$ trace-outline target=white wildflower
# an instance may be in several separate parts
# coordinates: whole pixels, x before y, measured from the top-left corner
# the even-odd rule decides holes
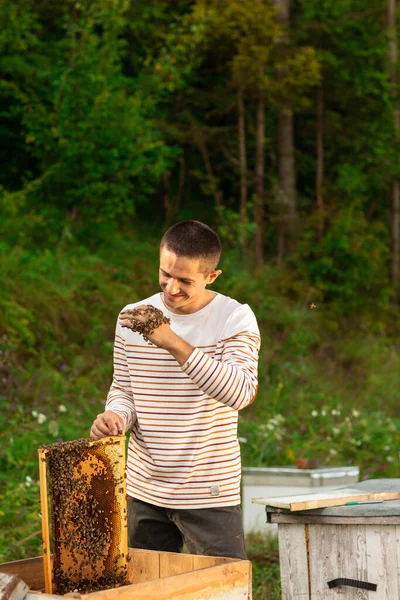
[[[46,415],[42,413],[39,413],[37,416],[37,421],[39,425],[45,423],[47,419]]]
[[[390,450],[392,448],[388,445],[384,446],[384,451],[386,451],[386,452]]]
[[[32,417],[37,418],[38,414],[36,410],[33,410],[32,413],[31,411]]]
[[[357,417],[361,416],[360,415],[359,411],[358,411],[354,409],[353,408],[352,413],[353,417],[357,418]]]
[[[28,475],[27,477],[26,475],[25,482],[25,487],[31,487],[31,486],[33,482],[32,478]]]
[[[393,456],[387,456],[386,458],[387,462],[393,462],[394,460]]]
[[[318,411],[314,410],[311,412],[311,416],[313,417],[317,417],[318,415]]]
[[[275,428],[273,424],[271,423],[267,423],[266,428],[269,430],[274,430]]]
[[[247,438],[242,437],[238,437],[238,441],[241,443],[247,443]]]
[[[329,453],[333,456],[337,454],[337,450],[333,449],[335,448],[330,448],[329,451]]]
[[[62,405],[59,405],[58,409],[60,413],[66,413],[67,411],[67,407],[66,409],[65,405],[61,404]]]
[[[333,427],[332,432],[332,433],[334,436],[338,436],[340,433],[340,429],[336,427]]]
[[[326,416],[327,412],[325,409],[322,409],[321,412],[321,416],[324,416],[322,417]]]

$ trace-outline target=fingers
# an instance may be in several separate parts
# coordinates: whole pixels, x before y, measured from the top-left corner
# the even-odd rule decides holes
[[[125,433],[124,428],[124,424],[122,418],[118,415],[110,411],[106,411],[105,413],[99,414],[93,423],[90,431],[90,435],[91,439],[100,439],[103,437],[121,435]]]
[[[125,312],[121,312],[119,316],[119,321],[122,326],[131,327],[133,322],[135,321],[135,320],[140,322],[145,323],[147,319],[146,315],[142,314],[138,311],[127,311]]]
[[[130,318],[126,317],[120,317],[119,321],[121,326],[126,327],[131,327],[132,323]]]

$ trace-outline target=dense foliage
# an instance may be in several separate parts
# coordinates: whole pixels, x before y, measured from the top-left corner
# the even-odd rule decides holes
[[[113,333],[117,312],[123,305],[153,292],[156,287],[157,245],[160,234],[173,221],[195,217],[217,228],[224,242],[223,271],[217,289],[251,305],[258,317],[263,339],[258,400],[239,417],[243,462],[252,466],[292,464],[300,454],[320,458],[323,464],[358,464],[363,478],[398,475],[399,312],[395,302],[398,294],[399,226],[395,191],[400,175],[397,30],[384,0],[96,0],[89,1],[3,0],[0,4],[0,319],[0,492],[5,501],[0,508],[0,560],[31,556],[39,551],[37,448],[42,443],[85,436],[95,413],[100,412],[110,380]],[[276,598],[276,544],[271,546],[272,586],[259,592]],[[265,584],[269,576],[257,571]]]
[[[95,0],[91,2],[27,0],[21,3],[4,0],[0,8],[1,117],[2,187],[1,205],[3,216],[20,219],[21,228],[2,220],[3,240],[44,245],[54,244],[67,231],[90,243],[119,229],[155,221],[160,226],[193,215],[217,225],[228,242],[239,243],[257,256],[257,262],[295,259],[326,297],[366,293],[384,301],[397,292],[398,281],[390,281],[391,239],[399,234],[392,226],[391,187],[400,174],[399,139],[394,117],[398,106],[390,50],[394,33],[384,0],[337,0],[259,0],[191,0],[176,2],[169,0]],[[358,242],[348,243],[354,229]],[[368,255],[373,268],[362,265]],[[357,256],[348,263],[347,257],[354,252]]]

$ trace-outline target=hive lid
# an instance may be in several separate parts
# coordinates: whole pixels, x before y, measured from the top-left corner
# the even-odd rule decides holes
[[[344,505],[324,507],[301,510],[295,513],[299,515],[328,516],[353,517],[371,517],[400,516],[400,500],[397,496],[397,499],[389,500],[384,500],[384,502],[375,504],[362,504],[348,506]],[[350,487],[358,494],[366,494],[370,496],[374,494],[379,494],[383,497],[387,497],[388,494],[393,494],[398,496],[400,492],[400,478],[393,479],[373,479],[354,484]],[[289,512],[287,510],[272,506],[263,501],[257,503],[266,504],[266,512],[275,512],[280,511]],[[341,487],[332,491],[342,493],[349,489],[346,487]],[[314,494],[307,494],[302,497],[310,496],[314,496]]]
[[[264,498],[254,498],[253,502],[257,504],[265,504],[265,505],[288,510],[292,512],[297,511],[313,510],[321,508],[343,506],[351,502],[362,502],[374,500],[397,500],[399,496],[398,490],[382,490],[379,485],[375,483],[368,488],[360,489],[356,484],[350,488],[341,488],[334,490],[309,494],[305,494]]]

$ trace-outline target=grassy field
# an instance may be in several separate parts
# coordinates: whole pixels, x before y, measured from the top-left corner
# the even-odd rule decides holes
[[[0,399],[0,562],[40,554],[40,528],[37,450],[41,444],[87,437],[92,420],[101,411],[112,375],[113,334],[118,311],[126,304],[157,291],[157,244],[132,237],[96,249],[96,254],[84,248],[61,245],[52,251],[33,253],[18,247],[0,250],[0,376],[2,383]],[[239,427],[244,466],[270,466],[292,464],[299,455],[319,458],[323,465],[359,465],[362,479],[381,477],[396,477],[398,473],[399,424],[398,407],[400,383],[399,334],[398,316],[389,306],[369,305],[355,313],[347,314],[342,306],[320,303],[318,293],[293,272],[269,266],[249,277],[248,271],[233,254],[226,257],[217,290],[250,304],[257,316],[262,334],[259,392],[255,403],[240,414]],[[255,599],[279,597],[279,574],[277,541],[253,537],[248,539],[249,557],[253,560]]]

